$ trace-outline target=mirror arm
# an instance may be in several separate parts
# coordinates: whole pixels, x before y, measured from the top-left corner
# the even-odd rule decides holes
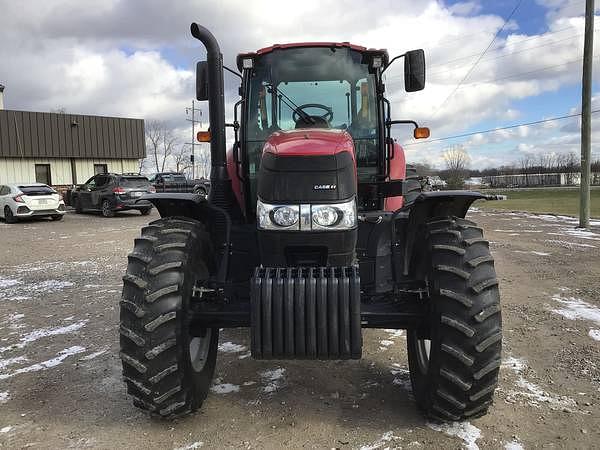
[[[399,124],[410,124],[414,126],[414,128],[418,128],[419,126],[417,122],[412,120],[389,120],[389,118],[386,122],[386,126],[391,127],[392,125]]]
[[[242,75],[230,68],[224,65],[223,64],[223,68],[234,75],[235,75],[240,78],[240,80],[242,79]]]
[[[404,57],[406,54],[407,53],[403,54],[402,54],[395,57],[391,60],[389,62],[381,72],[382,75],[390,66],[391,66],[393,62],[400,58]]]

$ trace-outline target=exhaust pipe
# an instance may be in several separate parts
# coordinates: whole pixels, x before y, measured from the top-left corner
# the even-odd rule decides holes
[[[207,50],[208,78],[209,123],[211,135],[211,186],[209,197],[210,202],[230,212],[233,204],[233,198],[230,178],[227,171],[226,152],[225,117],[223,72],[223,58],[216,38],[208,29],[196,23],[191,23],[191,35],[201,41]]]

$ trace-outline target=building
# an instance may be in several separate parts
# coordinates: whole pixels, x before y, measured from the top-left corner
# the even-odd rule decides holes
[[[41,182],[61,188],[83,183],[95,174],[104,172],[129,173],[138,173],[141,159],[145,157],[144,121],[140,119],[117,118],[74,114],[52,113],[6,110],[0,110],[0,184],[19,182]]]

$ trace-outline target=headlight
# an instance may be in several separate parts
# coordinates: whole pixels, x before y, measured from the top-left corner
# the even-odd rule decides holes
[[[356,203],[354,197],[352,199],[343,203],[320,205],[311,205],[312,225],[312,230],[335,230],[350,229],[356,227]]]
[[[335,207],[329,206],[319,206],[312,208],[312,218],[313,222],[319,226],[325,227],[329,227],[335,224],[338,220],[339,215]]]
[[[342,203],[313,205],[306,204],[298,205],[273,205],[264,203],[259,200],[257,202],[257,220],[259,229],[274,230],[296,230],[307,231],[316,230],[321,231],[332,230],[341,230],[354,228],[357,224],[356,203],[354,198]]]
[[[274,208],[272,215],[273,221],[278,225],[284,227],[290,227],[298,222],[299,215],[298,208],[294,207],[286,206],[282,206]]]
[[[264,203],[259,200],[257,202],[257,214],[258,226],[261,229],[276,230],[286,229],[285,230],[299,230],[299,205],[273,205]]]

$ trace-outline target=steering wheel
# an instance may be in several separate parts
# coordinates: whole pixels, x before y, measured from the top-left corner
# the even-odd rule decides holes
[[[333,113],[332,108],[321,104],[313,103],[299,105],[293,112],[292,117],[293,121],[297,123],[301,120],[306,121],[305,117],[307,116],[311,117],[312,116],[304,111],[305,108],[317,108],[326,111],[323,115],[317,117],[329,123],[333,117]]]

